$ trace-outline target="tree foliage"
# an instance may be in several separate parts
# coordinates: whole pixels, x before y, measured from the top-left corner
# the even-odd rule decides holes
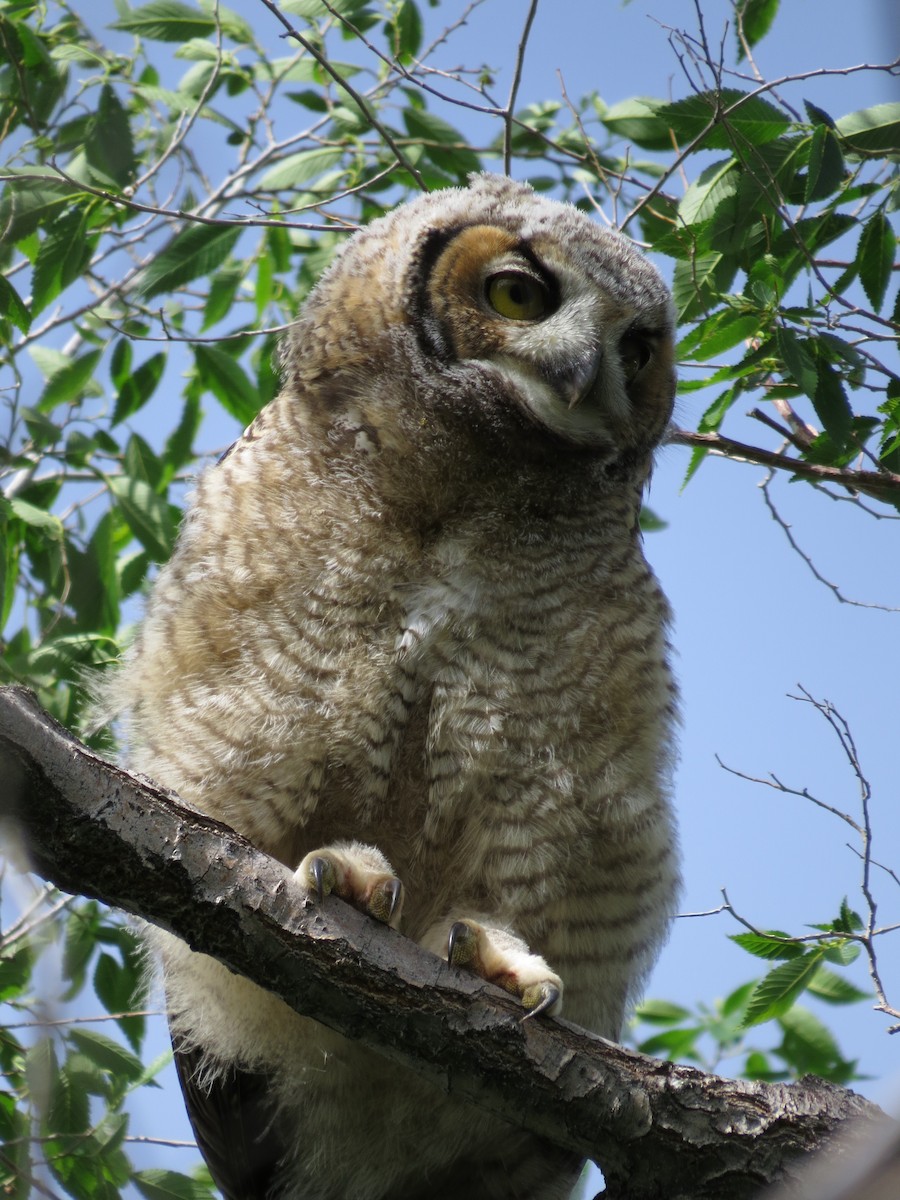
[[[900,102],[833,114],[803,100],[803,76],[764,81],[754,67],[753,48],[777,20],[778,0],[733,0],[732,66],[725,69],[703,26],[669,35],[681,71],[673,98],[520,97],[518,80],[534,3],[504,92],[488,66],[446,69],[461,13],[408,0],[258,0],[237,12],[207,0],[116,1],[116,16],[99,29],[94,13],[60,0],[0,0],[0,230],[4,429],[0,460],[0,625],[3,682],[26,683],[63,724],[78,728],[84,705],[83,675],[120,655],[143,588],[173,547],[186,483],[276,392],[276,339],[346,235],[419,190],[457,185],[477,169],[507,170],[616,224],[670,264],[681,335],[682,393],[709,396],[696,430],[675,430],[689,481],[710,453],[764,464],[808,483],[847,489],[888,513],[900,507],[900,382],[895,355],[900,313],[895,264]],[[159,1064],[143,1065],[141,1005],[133,936],[105,909],[41,893],[3,934],[0,993],[11,1014],[0,1040],[2,1153],[0,1177],[9,1196],[26,1197],[39,1176],[75,1197],[115,1197],[130,1179],[145,1196],[210,1194],[208,1180],[133,1169],[124,1147],[128,1100],[136,1087],[152,1086]],[[795,1003],[804,990],[843,1003],[858,998],[838,971],[878,930],[846,902],[811,941],[748,928],[737,943],[771,965],[763,979],[696,1013],[660,1003],[643,1008],[642,1049],[705,1062],[738,1051],[740,1072],[765,1079],[814,1072],[843,1083],[855,1073],[825,1026]],[[41,1020],[40,962],[59,955],[67,1004],[76,1005],[90,986],[119,1032],[118,1041],[88,1025],[61,1025],[25,1045],[16,1032],[17,1019]],[[735,406],[752,407],[760,439],[738,442],[723,431]],[[765,1051],[749,1041],[751,1026],[777,1021],[778,1048]],[[851,69],[897,72],[895,63]]]

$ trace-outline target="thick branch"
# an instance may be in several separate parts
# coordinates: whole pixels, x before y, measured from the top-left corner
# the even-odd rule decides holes
[[[520,1021],[521,1011],[502,992],[450,967],[405,938],[330,898],[321,907],[310,900],[283,865],[260,853],[226,826],[182,806],[170,794],[100,759],[49,718],[23,688],[0,688],[0,813],[6,842],[20,842],[33,869],[66,891],[90,895],[164,927],[280,996],[294,1009],[419,1071],[441,1088],[598,1161],[606,1175],[608,1200],[742,1199],[773,1180],[793,1178],[795,1156],[816,1148],[853,1117],[872,1124],[884,1118],[876,1106],[848,1091],[811,1078],[789,1086],[730,1081],[690,1068],[650,1059],[558,1020]]]

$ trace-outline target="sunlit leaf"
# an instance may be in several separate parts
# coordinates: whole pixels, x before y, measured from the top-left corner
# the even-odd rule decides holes
[[[839,142],[832,130],[823,125],[817,125],[813,133],[810,148],[805,195],[806,202],[823,199],[831,195],[843,180],[845,168]]]
[[[168,502],[144,481],[123,475],[111,477],[109,481],[110,490],[115,497],[129,527],[136,538],[159,563],[167,560],[173,547],[176,533]]]
[[[153,40],[172,42],[182,42],[192,37],[200,37],[213,34],[215,30],[215,20],[199,8],[186,5],[176,0],[152,0],[152,2],[131,11],[110,24],[110,28],[122,30]]]
[[[787,1011],[812,981],[821,963],[821,954],[817,951],[811,951],[782,963],[766,975],[755,987],[749,1000],[743,1024],[747,1027],[780,1015]]]
[[[862,154],[882,155],[900,153],[900,102],[891,102],[873,106],[847,115],[836,121],[836,127],[848,150]]]
[[[790,119],[766,99],[733,89],[701,93],[659,108],[656,113],[672,129],[680,143],[692,142],[706,131],[702,142],[705,149],[730,147],[735,138],[757,145],[775,139],[789,127]]]
[[[101,89],[99,105],[95,118],[91,123],[85,145],[87,159],[95,175],[103,182],[107,181],[118,188],[124,188],[134,180],[137,167],[133,140],[127,113],[112,86],[106,82]]]
[[[31,314],[21,299],[13,285],[4,276],[0,275],[0,316],[7,317],[22,333],[27,333],[30,327],[31,319]]]
[[[881,309],[891,277],[898,245],[897,238],[882,209],[878,209],[863,227],[857,250],[856,259],[863,288],[873,308],[877,313]]]
[[[219,225],[202,223],[189,225],[181,229],[165,249],[149,263],[142,273],[137,286],[139,292],[147,298],[179,288],[184,284],[213,271],[226,260],[241,233],[240,229],[232,225]]]
[[[241,365],[229,354],[216,345],[199,343],[193,348],[199,379],[216,397],[226,411],[230,413],[244,426],[250,423],[258,413],[260,405],[259,398]]]

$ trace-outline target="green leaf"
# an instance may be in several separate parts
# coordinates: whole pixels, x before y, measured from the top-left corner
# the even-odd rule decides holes
[[[602,118],[602,123],[612,133],[633,142],[643,148],[651,150],[672,150],[673,142],[669,124],[659,116],[658,110],[666,105],[662,101],[646,97],[635,97],[618,103],[609,108]]]
[[[27,502],[19,497],[11,497],[8,502],[14,515],[31,527],[42,530],[55,540],[62,540],[64,533],[62,522],[55,515]]]
[[[31,323],[31,314],[12,285],[5,276],[0,275],[0,316],[7,317],[22,333],[27,333]]]
[[[127,524],[136,538],[158,563],[168,559],[175,541],[176,531],[168,502],[143,480],[134,479],[127,475],[110,477],[109,482],[110,491],[115,497]]]
[[[214,1193],[203,1183],[172,1171],[151,1169],[135,1172],[133,1182],[142,1196],[149,1200],[212,1200]]]
[[[225,225],[193,224],[181,229],[169,244],[142,272],[138,286],[139,293],[146,298],[174,290],[199,277],[207,275],[221,265],[229,255],[241,232],[239,227]]]
[[[757,95],[745,100],[750,94],[734,89],[723,89],[719,91],[707,91],[658,108],[658,116],[668,124],[682,143],[695,140],[713,122],[702,143],[705,149],[730,148],[735,138],[757,146],[780,136],[790,125],[790,119],[768,101]],[[733,112],[726,112],[736,105],[740,105]]]
[[[195,359],[200,380],[205,387],[212,391],[223,407],[244,426],[248,425],[256,416],[260,408],[259,398],[244,370],[233,357],[215,345],[199,343],[194,348]]]
[[[639,1020],[650,1023],[663,1024],[674,1024],[686,1020],[692,1016],[691,1011],[672,1002],[662,1000],[648,1000],[641,1003],[635,1011],[635,1017]]]
[[[844,976],[836,973],[821,965],[814,975],[812,980],[808,986],[809,991],[823,1001],[834,1004],[848,1004],[871,999],[871,994],[859,989]]]
[[[818,383],[818,376],[815,359],[807,347],[807,341],[798,337],[794,330],[788,327],[782,327],[776,330],[776,342],[778,350],[790,374],[798,388],[811,399],[815,396]]]
[[[814,394],[811,398],[816,412],[826,430],[840,447],[846,443],[853,428],[853,413],[840,374],[832,365],[819,355],[817,363],[817,380]]]
[[[166,366],[167,354],[161,351],[153,355],[139,366],[136,370],[126,375],[118,390],[111,424],[114,426],[135,413],[149,400],[162,378]]]
[[[855,153],[881,156],[900,152],[900,102],[889,102],[854,112],[837,120],[836,128],[846,144],[846,149]]]
[[[110,28],[122,30],[153,40],[172,42],[183,42],[193,37],[201,37],[214,34],[216,26],[213,18],[195,7],[190,7],[175,0],[153,0],[153,2],[134,10],[110,24]]]
[[[72,1028],[69,1032],[69,1038],[90,1061],[103,1070],[109,1072],[115,1079],[131,1082],[140,1077],[143,1072],[143,1065],[140,1059],[118,1043],[102,1034],[85,1028]]]
[[[288,156],[264,173],[259,182],[259,187],[266,190],[275,191],[293,188],[300,184],[312,180],[341,161],[344,152],[340,147],[305,150]]]
[[[737,0],[735,17],[740,20],[740,27],[749,46],[753,47],[763,38],[770,28],[779,8],[779,0]],[[738,38],[738,62],[744,58],[744,45]]]
[[[844,162],[838,139],[831,129],[823,125],[816,125],[811,140],[805,194],[805,203],[826,198],[836,191],[843,179],[845,171]]]
[[[423,154],[438,167],[455,175],[460,182],[465,182],[467,175],[480,170],[481,164],[477,154],[469,148],[467,138],[454,127],[442,119],[427,111],[406,107],[403,111],[403,119],[410,137],[424,142]]]
[[[862,286],[873,308],[877,313],[881,309],[891,277],[897,245],[897,238],[882,209],[878,209],[863,227],[856,254],[856,261]]]
[[[102,349],[93,349],[76,359],[69,361],[49,378],[36,406],[42,412],[49,412],[60,405],[77,403],[89,389],[98,362],[102,353]]]
[[[93,172],[103,182],[108,182],[121,189],[129,185],[135,178],[137,166],[132,135],[127,114],[111,85],[106,82],[101,89],[99,104],[95,118],[90,124],[85,144],[86,158]]]
[[[396,58],[402,62],[409,62],[419,51],[423,37],[423,25],[422,18],[417,5],[411,0],[403,0],[394,18],[394,27],[396,31],[394,50]]]
[[[802,945],[795,943],[787,943],[782,940],[791,936],[780,931],[767,931],[768,936],[749,932],[729,935],[730,940],[754,956],[769,960],[789,960],[800,956],[805,953]]]
[[[200,332],[204,332],[227,316],[233,306],[238,288],[244,277],[244,269],[242,266],[224,267],[212,275]],[[270,268],[268,261],[264,256],[258,261],[257,268],[258,273]]]
[[[17,243],[44,224],[51,225],[57,218],[62,209],[82,194],[73,188],[70,183],[59,181],[55,173],[46,168],[19,168],[7,167],[3,172],[11,176],[27,174],[30,178],[19,180],[9,179],[0,200],[0,228],[3,232],[3,243],[8,244]]]
[[[32,313],[37,314],[56,298],[62,291],[79,277],[91,254],[91,244],[86,235],[88,213],[83,207],[64,214],[54,223],[41,243],[34,265],[32,284]]]
[[[780,964],[756,984],[749,1000],[743,1023],[744,1029],[786,1012],[809,985],[820,966],[822,956],[819,951],[812,951]]]

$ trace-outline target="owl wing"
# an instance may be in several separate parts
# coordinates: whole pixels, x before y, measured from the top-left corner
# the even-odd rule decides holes
[[[271,1095],[271,1079],[266,1073],[245,1070],[232,1065],[209,1086],[200,1086],[197,1080],[204,1056],[201,1048],[185,1049],[173,1044],[174,1060],[188,1115],[201,1153],[224,1200],[269,1200],[279,1164],[286,1148],[275,1123]]]

